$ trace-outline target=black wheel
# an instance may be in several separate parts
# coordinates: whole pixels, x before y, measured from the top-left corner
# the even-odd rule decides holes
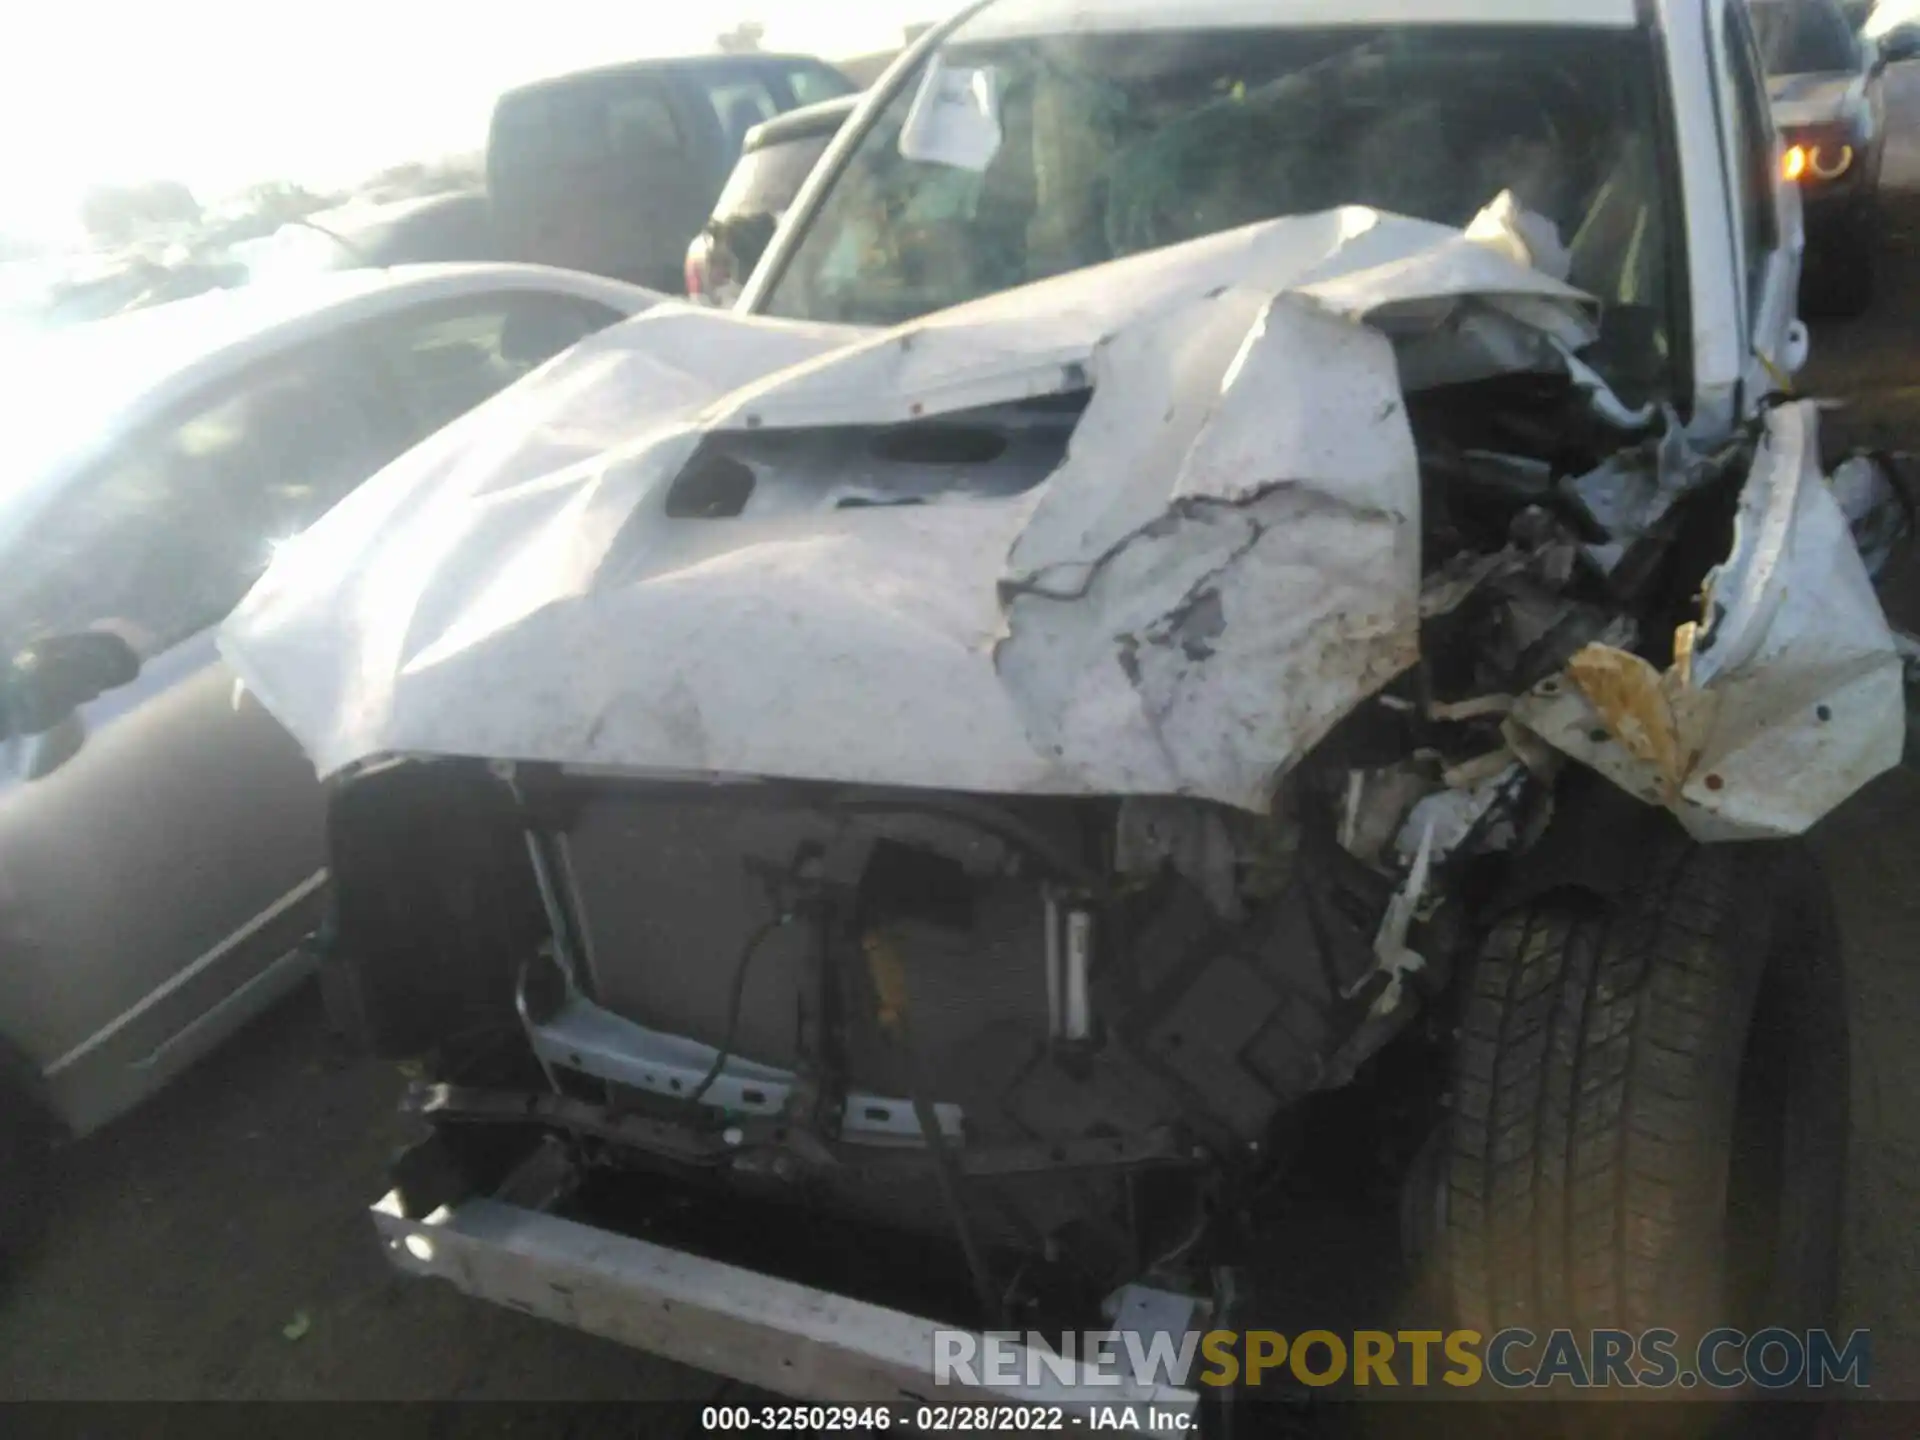
[[[43,1226],[51,1154],[56,1129],[32,1100],[25,1087],[5,1075],[4,1053],[0,1053],[0,1278],[19,1266]]]
[[[1837,227],[1815,252],[1811,247],[1803,288],[1804,308],[1814,316],[1851,320],[1865,314],[1872,304],[1876,279],[1876,227],[1869,214],[1862,214]]]
[[[1825,879],[1800,845],[1693,846],[1676,835],[1650,855],[1631,899],[1612,906],[1564,893],[1502,918],[1490,934],[1472,972],[1453,1063],[1453,1105],[1438,1178],[1441,1279],[1455,1322],[1491,1335],[1504,1327],[1678,1331],[1683,1363],[1692,1339],[1712,1327],[1831,1327],[1836,1309],[1848,1094],[1846,997]]]

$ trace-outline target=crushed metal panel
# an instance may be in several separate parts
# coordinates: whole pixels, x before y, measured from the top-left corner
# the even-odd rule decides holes
[[[1255,225],[990,297],[890,331],[800,325],[667,304],[605,332],[400,459],[293,544],[223,628],[222,650],[259,700],[299,739],[324,775],[387,753],[495,757],[683,775],[755,775],[1008,793],[1195,795],[1262,810],[1275,778],[1336,719],[1416,658],[1418,479],[1402,400],[1409,345],[1434,358],[1469,351],[1469,368],[1540,361],[1592,330],[1592,301],[1512,257],[1509,215],[1478,241],[1448,227],[1353,207]],[[1061,468],[1020,494],[946,494],[933,504],[843,507],[779,461],[779,448],[833,427],[908,424],[1093,391]],[[716,440],[752,434],[755,486],[776,502],[693,516],[667,513],[675,485]]]
[[[1618,451],[1594,471],[1562,481],[1562,487],[1611,538],[1586,546],[1586,553],[1605,571],[1613,571],[1634,544],[1667,515],[1678,501],[1702,481],[1708,470],[1676,416],[1668,411],[1664,434]]]
[[[1036,745],[1070,765],[1097,765],[1103,788],[1191,795],[1263,810],[1278,769],[1307,750],[1358,701],[1418,659],[1418,467],[1395,376],[1393,349],[1383,337],[1298,300],[1229,292],[1208,306],[1120,335],[1095,358],[1095,401],[1008,562],[1007,631],[995,663]]]
[[[1664,673],[1615,649],[1590,645],[1567,669],[1522,698],[1514,717],[1534,733],[1638,796],[1671,809],[1697,838],[1711,841],[1799,834],[1901,758],[1905,721],[1901,660],[1846,519],[1819,470],[1816,407],[1803,402],[1774,409],[1740,500],[1733,551],[1706,581],[1706,621],[1682,630],[1676,665]]]

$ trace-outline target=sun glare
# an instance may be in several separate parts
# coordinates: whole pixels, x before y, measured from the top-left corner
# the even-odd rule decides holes
[[[264,10],[239,0],[178,0],[158,6],[115,8],[112,46],[99,44],[100,14],[89,7],[39,7],[9,21],[8,45],[0,48],[0,233],[48,241],[74,236],[80,199],[91,185],[165,178],[185,182],[203,205],[255,181],[282,179],[323,187],[346,186],[389,164],[478,150],[498,91],[541,75],[650,55],[710,51],[716,35],[749,18],[766,24],[764,45],[836,58],[899,44],[903,24],[944,13],[951,0],[843,0],[831,6],[785,0],[686,8],[634,5],[628,0],[550,0],[533,16],[516,8],[477,9],[459,0],[339,0],[318,12]]]

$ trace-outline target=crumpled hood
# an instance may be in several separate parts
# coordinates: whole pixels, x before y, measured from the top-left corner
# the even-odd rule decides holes
[[[1777,127],[1786,130],[1847,121],[1864,98],[1864,85],[1860,76],[1851,73],[1835,74],[1809,73],[1773,77],[1769,82],[1770,107]]]
[[[1008,793],[1189,794],[1261,810],[1277,776],[1355,705],[1417,658],[1420,482],[1402,389],[1552,364],[1593,336],[1591,302],[1527,263],[1524,216],[1498,203],[1467,232],[1357,208],[1274,221],[1061,277],[885,331],[793,324],[668,303],[591,339],[397,461],[286,549],[221,632],[222,653],[325,773],[389,753],[487,757],[682,775],[786,777]]]

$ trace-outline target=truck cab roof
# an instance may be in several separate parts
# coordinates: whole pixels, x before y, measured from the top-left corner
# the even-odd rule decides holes
[[[1186,4],[1171,4],[1166,0],[1107,0],[1092,6],[1081,0],[995,0],[966,22],[967,38],[1006,38],[1082,31],[1112,33],[1130,31],[1361,26],[1405,24],[1514,25],[1623,29],[1637,25],[1640,16],[1636,0],[1501,0],[1199,0]]]
[[[817,57],[802,54],[753,52],[742,54],[713,54],[643,59],[573,71],[527,83],[503,92],[496,105],[527,96],[582,85],[596,85],[610,80],[675,72],[699,74],[703,72],[747,69],[782,70],[800,66],[816,66],[831,70],[831,66]]]

